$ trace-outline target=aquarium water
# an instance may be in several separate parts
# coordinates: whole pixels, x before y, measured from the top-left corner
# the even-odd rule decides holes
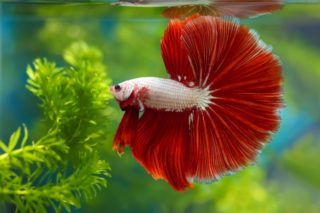
[[[240,19],[240,23],[254,30],[280,60],[283,71],[283,106],[280,110],[280,127],[272,136],[270,142],[264,148],[256,163],[237,173],[210,184],[195,184],[193,188],[181,193],[175,192],[162,180],[155,181],[133,158],[128,148],[120,158],[112,149],[113,138],[123,113],[110,93],[109,86],[129,79],[148,76],[167,77],[160,50],[160,42],[169,21],[161,15],[164,7],[130,7],[114,5],[115,0],[80,0],[76,1],[48,0],[0,0],[0,140],[7,145],[18,135],[10,136],[20,128],[20,135],[16,145],[6,150],[0,143],[0,170],[8,169],[15,175],[0,173],[0,213],[21,212],[71,212],[148,212],[152,213],[173,212],[267,212],[320,213],[320,45],[320,1],[284,0],[282,8],[271,13]],[[50,134],[62,140],[71,140],[65,148],[62,143],[47,145]],[[21,149],[23,137],[27,137],[25,127],[29,131],[26,146],[37,148]],[[33,156],[34,149],[43,147],[44,153]],[[43,78],[36,80],[33,75],[38,71]],[[84,100],[77,106],[75,100]],[[84,72],[76,73],[79,66]],[[93,69],[100,69],[100,73],[96,74]],[[50,155],[50,150],[58,148]],[[38,141],[45,136],[44,142]],[[55,74],[47,74],[53,70]]]

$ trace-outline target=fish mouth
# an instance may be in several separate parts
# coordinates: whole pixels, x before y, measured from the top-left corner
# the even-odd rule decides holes
[[[115,95],[115,90],[114,85],[113,85],[109,87],[109,90],[114,98],[117,100],[116,96]]]
[[[114,86],[110,86],[109,89],[109,90],[112,94],[114,91]]]
[[[116,97],[115,92],[116,94],[115,87],[115,86],[113,85],[109,87],[109,90],[116,101],[119,103],[122,102]]]

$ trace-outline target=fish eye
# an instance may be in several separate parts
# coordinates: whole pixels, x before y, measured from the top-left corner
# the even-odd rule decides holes
[[[118,84],[114,86],[114,87],[116,91],[120,91],[121,90],[121,86]]]

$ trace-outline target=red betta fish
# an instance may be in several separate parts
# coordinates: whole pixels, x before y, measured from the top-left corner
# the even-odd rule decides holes
[[[113,148],[122,153],[124,146],[130,146],[134,157],[155,179],[165,179],[175,190],[182,191],[187,187],[191,187],[191,182],[208,182],[216,180],[225,174],[235,171],[253,162],[263,145],[267,143],[272,133],[277,129],[279,121],[278,110],[282,105],[281,92],[282,76],[279,61],[272,53],[270,48],[261,41],[255,32],[231,19],[225,19],[209,16],[193,16],[183,21],[177,19],[170,21],[161,42],[161,48],[164,64],[171,78],[145,77],[129,80],[111,87],[111,92],[125,113],[117,130],[114,140]]]
[[[126,6],[141,7],[168,7],[163,11],[162,15],[168,18],[180,18],[182,19],[196,13],[203,15],[224,16],[232,16],[240,18],[245,18],[268,13],[278,10],[282,8],[283,4],[282,0],[217,0],[119,0],[114,3],[114,5]]]

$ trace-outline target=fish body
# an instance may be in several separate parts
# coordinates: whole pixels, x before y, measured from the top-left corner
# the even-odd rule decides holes
[[[216,0],[120,0],[116,2],[115,1],[114,5],[124,6],[139,7],[167,7],[162,14],[164,17],[171,18],[180,18],[182,19],[196,13],[203,15],[224,16],[231,16],[241,18],[246,18],[264,14],[273,12],[282,8],[284,4],[282,0]]]
[[[113,148],[122,154],[124,146],[130,147],[134,158],[156,179],[164,179],[176,190],[180,191],[192,186],[192,182],[210,182],[218,179],[224,175],[237,170],[255,161],[256,157],[278,126],[279,122],[278,110],[282,105],[281,91],[282,87],[282,79],[281,68],[278,58],[272,54],[270,47],[261,41],[256,32],[242,26],[235,19],[225,19],[217,17],[196,15],[182,21],[175,19],[170,21],[161,41],[161,51],[166,70],[170,77],[167,79],[152,77],[139,78],[126,81],[111,87],[111,92],[121,107],[125,112],[119,125],[114,139]]]
[[[117,93],[114,85],[111,89],[111,91],[114,95],[120,106],[133,106],[138,107],[140,111],[144,111],[145,108],[165,111],[180,112],[185,110],[198,109],[200,110],[205,108],[209,103],[212,98],[210,93],[205,88],[191,87],[195,85],[191,81],[187,87],[179,81],[168,79],[153,77],[144,77],[130,80],[117,85],[120,88],[121,92]],[[132,89],[131,97],[126,99],[126,91],[130,90]],[[186,76],[181,76],[180,78],[186,78]]]

